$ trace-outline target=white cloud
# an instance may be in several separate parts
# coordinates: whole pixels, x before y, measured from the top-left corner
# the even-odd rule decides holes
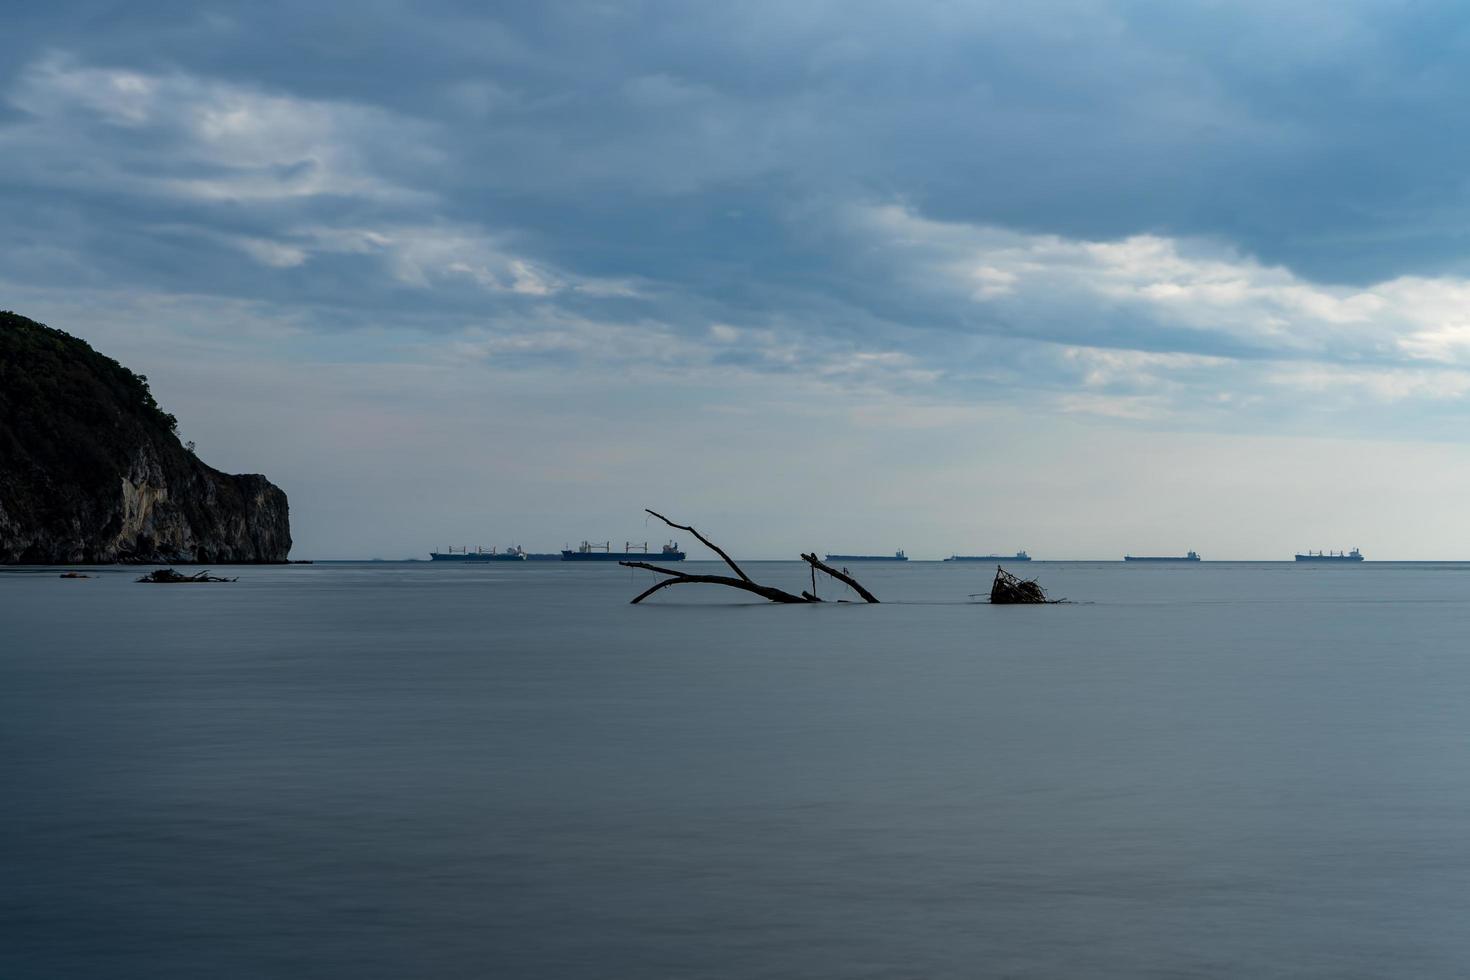
[[[893,350],[855,349],[847,345],[825,344],[772,328],[737,328],[721,323],[710,324],[703,335],[692,334],[675,325],[653,320],[623,321],[577,315],[547,305],[507,322],[487,322],[459,331],[445,354],[452,360],[482,361],[494,367],[524,357],[550,358],[568,367],[641,372],[643,376],[683,382],[716,384],[743,377],[749,379],[774,373],[800,375],[807,389],[878,392],[921,387],[935,381],[939,372],[924,368],[913,356]]]
[[[1226,368],[1235,363],[1231,359],[1212,356],[1071,346],[1060,350],[1063,360],[1076,366],[1081,375],[1080,382],[1090,388],[1125,386],[1133,388],[1157,388],[1173,383],[1171,376],[1201,374]]]
[[[1167,417],[1170,407],[1162,398],[1142,396],[1111,396],[1081,393],[1061,396],[1056,403],[1061,412],[1068,414],[1093,415],[1133,421],[1157,421]]]
[[[244,251],[265,265],[277,268],[290,268],[303,264],[307,257],[304,250],[272,241],[254,238],[239,238],[237,243]]]
[[[0,131],[0,146],[24,154],[35,164],[29,176],[40,183],[122,186],[166,196],[209,201],[265,202],[329,195],[404,202],[431,197],[386,175],[384,163],[433,163],[426,125],[373,107],[346,102],[296,98],[180,72],[158,73],[84,65],[66,54],[52,53],[27,66],[5,98],[27,118]],[[132,140],[112,139],[107,130],[130,130]],[[56,160],[89,160],[86,165],[53,166]],[[135,142],[140,134],[146,138],[143,149]]]
[[[292,267],[324,255],[355,255],[379,259],[398,283],[427,290],[456,281],[467,281],[489,293],[515,294],[528,297],[550,297],[570,291],[593,298],[631,299],[643,295],[638,283],[629,280],[581,277],[532,260],[512,250],[503,239],[474,226],[445,223],[428,224],[383,224],[377,227],[306,226],[287,231],[275,240],[197,232],[236,247],[267,266]]]
[[[1053,363],[1084,389],[1128,388],[1130,397],[1210,393],[1212,404],[1240,403],[1275,388],[1278,395],[1334,385],[1372,401],[1457,400],[1470,394],[1463,375],[1470,365],[1470,281],[1456,277],[1398,277],[1361,288],[1319,283],[1213,243],[1142,234],[1114,241],[1091,241],[926,219],[900,204],[855,208],[851,223],[873,243],[890,276],[916,295],[930,297],[932,313],[1018,346],[1037,341],[1060,346]],[[1130,418],[1167,414],[1168,402],[1146,405],[1078,393],[1067,406]]]
[[[1316,395],[1343,397],[1345,393],[1365,393],[1375,401],[1389,403],[1409,400],[1458,401],[1470,393],[1470,371],[1455,369],[1380,368],[1371,370],[1330,365],[1314,364],[1303,366],[1283,366],[1270,370],[1269,379],[1275,385]]]
[[[1003,311],[1018,330],[1047,336],[1049,326],[1124,318],[1173,334],[1180,350],[1195,350],[1212,335],[1224,346],[1245,345],[1265,351],[1331,356],[1368,353],[1410,355],[1409,337],[1428,331],[1419,347],[1432,346],[1456,302],[1470,293],[1470,281],[1397,279],[1365,289],[1318,284],[1215,244],[1141,234],[1115,241],[1092,241],[1018,232],[997,227],[937,222],[896,205],[857,208],[854,222],[888,247],[905,281],[920,289],[967,298],[971,312]]]
[[[710,337],[714,342],[722,344],[730,344],[739,340],[742,331],[738,328],[727,324],[718,323],[709,325],[708,332]]]

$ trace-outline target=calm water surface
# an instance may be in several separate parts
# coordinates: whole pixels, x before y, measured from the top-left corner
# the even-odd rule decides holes
[[[645,573],[551,563],[508,568],[384,564],[243,568],[235,585],[154,587],[112,569],[87,582],[16,570],[0,573],[0,977],[634,977],[1457,977],[1470,967],[1470,566],[1230,564],[1165,567],[1032,563],[1027,571],[1079,605],[996,609],[964,598],[987,587],[988,567],[915,563],[861,568],[883,606],[774,607],[691,585],[630,608]],[[755,577],[794,589],[807,581],[795,564],[751,565]]]

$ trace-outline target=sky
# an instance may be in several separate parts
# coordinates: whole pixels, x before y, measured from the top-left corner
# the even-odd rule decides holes
[[[68,331],[143,374],[206,462],[231,472],[263,472],[290,495],[296,558],[421,557],[448,544],[554,550],[584,539],[663,542],[645,506],[696,525],[740,556],[905,549],[913,557],[1025,549],[1041,559],[1198,551],[1208,559],[1288,558],[1295,550],[1361,547],[1370,559],[1470,558],[1470,109],[1470,8],[1453,2],[836,2],[240,3],[137,1],[16,5],[7,11],[0,98],[0,305]]]

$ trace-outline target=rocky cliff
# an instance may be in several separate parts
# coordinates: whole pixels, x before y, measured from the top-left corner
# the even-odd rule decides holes
[[[177,439],[175,419],[156,404],[145,380],[82,341],[13,313],[0,312],[0,563],[214,562],[285,562],[291,545],[286,494],[260,475],[227,475],[202,463]]]

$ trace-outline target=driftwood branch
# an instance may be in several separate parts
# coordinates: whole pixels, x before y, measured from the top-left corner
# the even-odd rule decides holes
[[[844,583],[855,590],[865,602],[876,604],[880,601],[875,596],[848,574],[838,570],[818,559],[815,553],[807,554],[803,553],[801,557],[815,570],[820,570]]]
[[[690,574],[637,561],[621,561],[620,565],[632,568],[640,568],[671,576],[653,586],[632,600],[632,604],[636,604],[662,588],[678,584],[695,583],[722,585],[753,593],[773,602],[801,604],[812,600],[772,587],[764,586],[747,579],[743,580],[727,576]]]
[[[219,577],[210,575],[208,570],[203,571],[190,575],[181,574],[171,568],[159,569],[140,577],[136,581],[142,583],[171,584],[207,582],[232,582],[238,580],[234,578]]]
[[[620,561],[619,565],[647,570],[670,577],[655,584],[630,601],[636,605],[663,588],[679,584],[714,584],[740,589],[774,602],[786,604],[818,603],[823,601],[816,593],[816,571],[819,570],[852,587],[867,603],[878,603],[878,599],[848,574],[837,570],[819,560],[814,553],[801,555],[811,568],[812,588],[797,595],[778,588],[762,585],[753,581],[726,552],[689,525],[679,524],[657,512],[647,508],[648,514],[659,519],[671,528],[689,532],[703,544],[719,555],[738,577],[692,574],[642,561]]]
[[[663,515],[646,508],[647,513],[659,519],[672,528],[687,531],[701,542],[719,555],[725,562],[744,582],[753,584],[753,580],[743,571],[725,551],[710,541],[691,526],[678,524],[672,521]]]
[[[679,570],[653,565],[649,563],[640,561],[619,561],[619,564],[628,567],[636,567],[672,576],[681,577],[687,577],[688,573],[683,572]]]

